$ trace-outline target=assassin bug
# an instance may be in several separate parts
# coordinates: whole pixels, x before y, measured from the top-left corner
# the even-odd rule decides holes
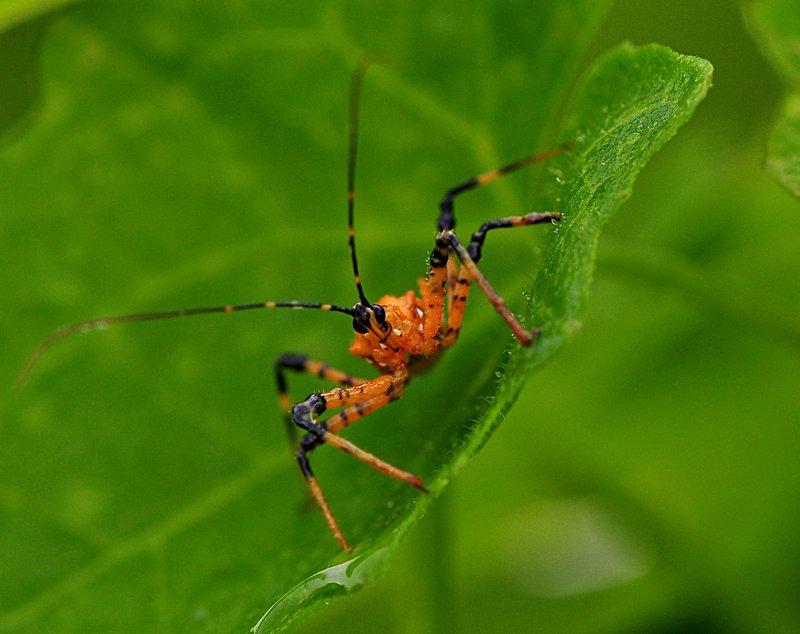
[[[530,346],[539,333],[537,329],[527,330],[518,321],[478,268],[486,235],[492,230],[560,221],[561,212],[545,212],[506,217],[482,223],[465,247],[455,233],[454,199],[460,194],[485,185],[507,174],[557,155],[568,148],[562,146],[518,160],[468,180],[446,191],[439,205],[438,231],[433,250],[430,254],[428,276],[419,280],[419,296],[412,289],[400,296],[386,295],[374,303],[369,301],[362,286],[356,253],[354,222],[355,184],[360,95],[363,77],[373,58],[364,56],[353,73],[350,90],[347,212],[348,216],[348,243],[358,300],[351,308],[323,303],[290,301],[202,307],[97,318],[65,326],[55,331],[35,349],[19,376],[23,383],[43,353],[60,340],[77,333],[128,322],[160,320],[210,313],[232,313],[248,310],[277,308],[314,309],[342,313],[350,317],[356,335],[348,351],[365,360],[381,373],[374,379],[360,378],[303,355],[286,353],[277,360],[275,368],[279,399],[301,472],[334,537],[343,549],[351,550],[310,466],[309,455],[322,444],[331,445],[387,475],[427,492],[420,477],[396,467],[351,443],[340,435],[347,426],[403,396],[411,377],[429,368],[442,352],[457,342],[470,286],[474,281],[523,346]],[[286,372],[307,373],[338,385],[331,390],[313,393],[293,406],[287,388]],[[322,421],[322,415],[339,409]],[[297,442],[297,428],[304,433]]]

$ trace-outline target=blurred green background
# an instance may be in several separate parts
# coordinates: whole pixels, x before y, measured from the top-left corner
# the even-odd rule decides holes
[[[64,343],[44,360],[25,392],[10,388],[15,373],[34,344],[58,324],[110,313],[265,299],[351,302],[343,202],[347,81],[357,48],[381,45],[396,53],[395,69],[377,70],[365,95],[357,225],[364,283],[376,293],[404,291],[425,269],[436,205],[445,187],[558,138],[525,85],[533,66],[504,67],[501,82],[486,51],[536,50],[518,19],[524,3],[464,10],[454,28],[451,4],[390,8],[367,2],[329,8],[269,5],[269,21],[248,3],[230,3],[229,18],[253,28],[208,42],[208,32],[227,32],[210,4],[159,6],[162,19],[146,19],[154,4],[78,3],[41,30],[41,105],[5,134],[0,182],[4,381],[0,478],[0,631],[95,631],[118,618],[119,631],[219,631],[211,614],[234,613],[251,625],[283,586],[314,571],[309,562],[334,552],[315,515],[303,512],[301,490],[283,441],[272,381],[271,360],[282,351],[307,352],[357,372],[346,352],[350,327],[327,314],[276,313],[117,329]],[[660,43],[713,62],[715,85],[692,119],[649,164],[603,238],[589,311],[579,338],[533,379],[485,449],[413,532],[382,580],[320,612],[303,630],[363,632],[487,632],[800,632],[800,433],[798,340],[800,205],[761,170],[764,142],[784,90],[743,25],[741,4],[722,0],[655,2],[616,1],[583,58],[587,62],[622,40]],[[495,317],[480,298],[472,300],[462,349],[392,412],[353,437],[404,467],[426,439],[409,442],[402,430],[441,409],[441,398],[491,370],[503,351]],[[363,539],[414,496],[319,451],[318,472],[327,473],[332,502],[345,516],[379,518],[351,528]],[[485,257],[487,273],[507,298],[517,298],[536,270],[507,264],[535,261],[548,235],[538,231],[506,236]],[[464,202],[465,226],[529,204],[535,179],[520,178]],[[414,41],[417,11],[442,40]],[[339,33],[354,39],[329,43],[337,55],[320,54],[320,41]],[[292,392],[304,395],[318,384],[298,379]],[[379,23],[392,24],[390,41],[380,42]],[[22,34],[37,52],[38,26]],[[452,48],[461,38],[493,46]],[[36,101],[35,85],[14,92]],[[139,621],[122,617],[152,604]],[[37,53],[14,63],[38,65]],[[451,109],[439,112],[426,93]]]

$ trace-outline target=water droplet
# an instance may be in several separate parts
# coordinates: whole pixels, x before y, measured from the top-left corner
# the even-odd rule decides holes
[[[310,576],[296,585],[276,601],[250,630],[254,634],[276,631],[290,619],[297,611],[314,602],[315,598],[326,600],[336,594],[348,594],[358,590],[365,584],[376,578],[383,570],[389,553],[387,548],[380,547],[369,550],[346,562],[332,566]]]
[[[626,143],[629,145],[633,145],[637,143],[641,137],[641,134],[638,132],[631,132],[626,139]]]

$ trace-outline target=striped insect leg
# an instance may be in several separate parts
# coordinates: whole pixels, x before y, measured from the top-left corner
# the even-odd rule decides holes
[[[325,432],[322,437],[322,441],[333,446],[350,455],[379,471],[426,492],[421,479],[386,462],[338,435],[338,433],[358,420],[374,412],[402,396],[404,384],[393,384],[384,392],[362,403],[356,403],[333,415],[324,422]]]
[[[308,459],[311,452],[323,443],[330,444],[380,471],[423,490],[422,481],[416,476],[401,470],[365,451],[337,435],[340,430],[401,396],[408,378],[408,373],[403,370],[393,375],[385,375],[364,383],[347,388],[336,388],[327,392],[312,395],[292,408],[292,420],[298,427],[307,432],[302,438],[296,455],[302,473],[308,482],[313,497],[321,509],[330,529],[338,543],[346,550],[350,548],[313,472]],[[318,422],[319,417],[330,408],[346,408],[323,422]]]
[[[442,347],[446,348],[454,345],[458,338],[469,293],[471,281],[471,278],[467,269],[462,266],[456,269],[454,278],[452,281],[448,304],[448,308],[447,321],[443,328],[442,337]]]
[[[296,354],[284,354],[275,362],[275,374],[278,391],[279,404],[282,411],[287,435],[292,453],[296,450],[298,443],[297,427],[294,423],[291,414],[292,404],[286,377],[286,370],[309,374],[330,382],[347,386],[366,383],[366,379],[359,378],[335,368],[322,361],[314,360],[304,355]]]
[[[437,235],[437,248],[443,248],[448,245],[461,261],[461,274],[466,273],[470,279],[474,280],[498,313],[510,327],[514,335],[522,345],[529,346],[538,334],[538,330],[529,331],[525,329],[507,307],[503,298],[499,296],[474,262],[467,251],[452,231],[444,231]]]
[[[543,212],[503,218],[484,223],[471,237],[471,241],[466,250],[475,266],[481,258],[483,246],[486,236],[489,231],[501,228],[511,228],[543,223],[555,222],[561,219],[562,214],[557,212]],[[443,334],[442,347],[452,346],[458,338],[471,280],[470,270],[471,266],[462,265],[458,270],[456,281],[450,283],[451,290],[448,305],[448,318],[447,327]]]
[[[424,327],[424,340],[433,342],[441,327],[444,311],[445,296],[447,291],[450,276],[449,255],[449,249],[447,245],[440,246],[438,242],[429,259],[429,272],[426,287],[422,289],[423,298],[426,304]],[[434,350],[425,350],[422,354],[430,354]]]
[[[561,220],[562,216],[561,212],[542,212],[538,213],[531,213],[519,216],[512,216],[489,221],[483,224],[476,232],[472,234],[470,243],[466,249],[475,264],[479,262],[482,256],[482,249],[487,233],[492,230],[503,228],[512,228],[536,224],[557,222]]]
[[[345,537],[323,493],[318,481],[311,468],[308,458],[308,453],[317,445],[312,443],[306,443],[307,436],[301,441],[301,445],[297,452],[297,458],[302,474],[307,482],[313,498],[321,510],[328,526],[336,540],[344,550],[348,551],[352,550]]]
[[[466,192],[486,185],[502,177],[528,166],[550,158],[570,149],[572,145],[568,144],[517,160],[485,173],[457,185],[446,192],[439,205],[440,212],[438,222],[439,231],[454,230],[456,223],[454,212],[454,200],[456,196]]]

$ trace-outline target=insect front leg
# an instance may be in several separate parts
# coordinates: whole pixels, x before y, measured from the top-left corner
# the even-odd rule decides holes
[[[440,212],[438,222],[439,231],[455,230],[456,222],[454,208],[454,198],[463,193],[491,183],[499,178],[514,172],[529,165],[537,163],[571,149],[571,144],[561,146],[527,157],[518,160],[470,179],[453,187],[446,192],[441,201],[439,207]]]
[[[324,362],[312,359],[305,355],[297,354],[282,354],[275,363],[275,376],[277,385],[279,404],[283,413],[286,431],[292,453],[296,450],[298,443],[297,427],[294,423],[291,412],[292,404],[286,377],[286,369],[299,373],[306,373],[337,384],[348,386],[366,383],[367,379],[359,378],[335,368]]]
[[[460,266],[457,258],[451,257],[449,245],[437,243],[429,258],[429,270],[427,279],[422,281],[420,285],[422,297],[426,304],[424,328],[425,340],[431,344],[431,350],[423,349],[422,354],[431,354],[437,348],[447,348],[454,344],[457,339],[469,290],[470,280],[469,273]],[[447,308],[447,319],[443,322],[443,310],[446,300]]]
[[[482,256],[482,249],[487,233],[492,230],[503,228],[511,228],[544,223],[550,223],[560,221],[562,217],[562,213],[558,212],[542,212],[538,213],[531,213],[519,216],[512,216],[485,222],[477,231],[472,234],[467,250],[473,262],[477,264]]]
[[[447,321],[443,328],[441,340],[444,348],[454,345],[458,338],[469,293],[471,280],[469,273],[464,267],[458,265],[454,258],[450,258],[448,265],[454,272],[450,286],[448,301]]]
[[[403,371],[393,375],[386,375],[349,389],[339,388],[324,393],[312,394],[304,401],[292,407],[292,418],[294,423],[307,433],[301,438],[297,459],[302,473],[308,482],[313,497],[321,509],[330,529],[338,543],[346,550],[350,548],[313,472],[309,462],[309,454],[323,443],[329,444],[352,456],[377,470],[427,492],[419,478],[388,463],[339,436],[337,432],[401,396],[408,378],[407,372]],[[326,410],[336,407],[345,407],[342,411],[321,422],[319,418]]]
[[[507,307],[503,298],[499,296],[477,266],[466,249],[461,243],[453,231],[447,230],[439,233],[436,238],[436,246],[431,255],[431,267],[435,266],[434,262],[443,262],[438,266],[444,266],[451,251],[457,256],[461,264],[459,275],[465,280],[464,287],[468,286],[469,280],[474,280],[498,313],[510,327],[514,335],[522,345],[529,346],[538,334],[537,330],[527,331],[519,322]],[[460,314],[447,324],[457,330],[460,325]],[[459,310],[463,315],[463,306]]]

